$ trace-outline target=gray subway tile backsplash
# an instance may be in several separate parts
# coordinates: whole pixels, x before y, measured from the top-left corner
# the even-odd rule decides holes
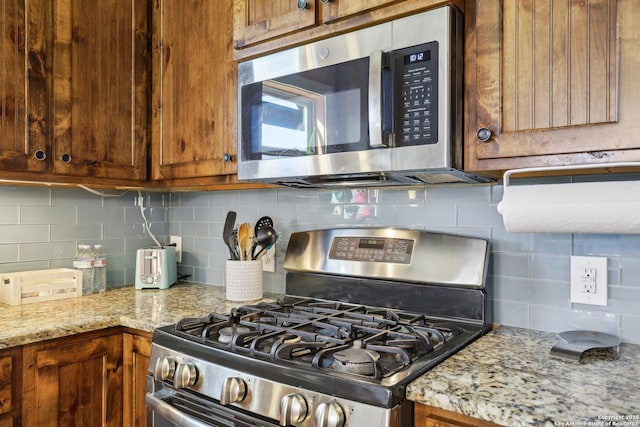
[[[262,189],[207,192],[142,193],[144,212],[154,233],[161,243],[166,243],[169,234],[181,235],[183,239],[183,261],[178,270],[197,282],[223,286],[225,262],[228,252],[221,235],[227,210],[235,210],[238,214],[237,222],[253,222],[263,215],[271,216],[281,237],[276,247],[276,272],[264,275],[265,291],[284,292],[283,256],[290,234],[296,231],[319,227],[371,225],[409,227],[488,238],[491,242],[491,257],[487,283],[495,323],[557,332],[572,329],[592,329],[619,334],[626,341],[640,343],[640,236],[545,233],[508,233],[495,207],[502,197],[502,185],[482,186],[446,186],[368,190],[338,190]],[[133,284],[135,269],[134,253],[139,248],[155,244],[145,229],[135,190],[118,197],[102,197],[77,188],[0,187],[0,272],[65,267],[70,267],[78,243],[102,243],[108,258],[108,287]],[[605,307],[571,304],[569,300],[570,255],[608,256],[609,305]],[[555,182],[548,179],[531,179],[524,183]],[[569,182],[571,178],[561,177],[558,181]]]

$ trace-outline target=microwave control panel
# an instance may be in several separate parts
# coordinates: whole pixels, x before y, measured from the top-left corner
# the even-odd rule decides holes
[[[410,264],[413,252],[414,244],[414,240],[410,239],[367,237],[355,237],[341,236],[333,238],[329,254],[329,259],[369,262]]]
[[[404,146],[434,144],[438,142],[438,42],[435,41],[391,52],[393,65],[395,105],[395,141],[397,146]]]

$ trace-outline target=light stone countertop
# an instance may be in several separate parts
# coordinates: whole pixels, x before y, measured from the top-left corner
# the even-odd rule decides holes
[[[0,303],[0,349],[116,326],[124,326],[140,330],[152,332],[157,327],[172,324],[184,317],[196,317],[205,316],[211,312],[228,313],[234,307],[259,302],[231,302],[225,300],[225,288],[218,286],[188,283],[174,285],[168,289],[162,290],[153,289],[137,290],[132,286],[108,290],[106,293],[54,301],[13,306]],[[264,293],[265,300],[274,300],[279,295]]]
[[[551,358],[548,351],[557,341],[556,334],[509,327],[500,327],[484,336],[449,358],[407,386],[407,398],[413,401],[460,413],[506,426],[584,426],[589,425],[600,426],[615,425],[640,427],[640,345],[622,344],[618,355],[606,350],[593,350],[578,363]],[[103,294],[18,306],[0,304],[0,349],[116,326],[123,326],[151,332],[157,327],[175,323],[182,318],[204,316],[212,312],[228,313],[231,309],[248,303],[226,301],[224,287],[191,283],[175,285],[165,290],[135,290],[133,286],[110,290]],[[264,300],[274,300],[281,295],[265,293]],[[611,420],[618,422],[608,424],[604,417],[623,417]]]
[[[578,363],[550,356],[550,349],[558,341],[557,334],[511,327],[499,327],[450,357],[409,385],[406,392],[407,399],[510,427],[527,426],[640,426],[640,346],[621,343],[618,354],[608,349],[589,350]]]

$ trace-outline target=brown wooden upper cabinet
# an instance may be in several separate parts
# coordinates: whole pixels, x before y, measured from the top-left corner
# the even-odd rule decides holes
[[[0,15],[4,35],[0,40],[0,122],[0,173],[3,178],[28,180],[91,183],[107,178],[130,182],[146,180],[147,138],[147,93],[149,85],[147,42],[147,0],[109,0],[97,2],[86,0],[5,0]]]
[[[233,0],[234,28],[234,41],[233,45],[236,50],[236,60],[274,50],[329,36],[333,34],[347,31],[352,28],[372,25],[378,22],[445,4],[454,4],[462,9],[464,0],[255,0]]]
[[[148,63],[147,44],[147,0],[54,0],[53,4],[53,56],[52,61],[53,95],[53,113],[54,173],[87,177],[146,180]]]
[[[0,171],[18,171],[37,172],[46,170],[48,166],[48,152],[47,135],[48,131],[47,108],[46,36],[43,32],[27,31],[27,28],[46,28],[46,9],[44,5],[45,0],[5,0],[0,11],[0,21],[3,31],[0,43]]]
[[[323,0],[319,0],[322,4],[322,22],[327,23],[342,19],[365,12],[367,11],[401,2],[406,0]]]
[[[237,0],[233,2],[234,30],[234,48],[239,49],[260,42],[317,25],[317,6],[321,0]]]
[[[401,2],[406,0],[241,0],[234,2],[234,47],[237,49],[315,26],[321,23],[328,23],[362,13],[366,11]]]
[[[466,51],[465,60],[466,92],[466,169],[478,171],[497,171],[509,168],[635,160],[640,160],[640,121],[637,117],[640,110],[640,82],[637,78],[637,71],[640,67],[638,20],[640,16],[640,3],[633,0],[573,0],[560,2],[549,0],[469,0],[466,5]]]
[[[153,70],[151,125],[152,139],[152,179],[157,180],[167,180],[198,177],[207,177],[236,174],[236,131],[236,67],[232,57],[232,0],[192,0],[186,8],[184,2],[176,0],[153,0]]]

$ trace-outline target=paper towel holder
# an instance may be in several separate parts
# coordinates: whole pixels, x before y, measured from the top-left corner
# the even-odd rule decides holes
[[[526,173],[546,172],[551,171],[584,170],[602,168],[634,167],[640,168],[640,162],[612,162],[614,163],[591,164],[556,166],[532,167],[507,170],[503,176],[503,183],[504,187],[508,186],[511,175]]]
[[[505,230],[509,232],[585,233],[611,234],[613,233],[640,234],[640,194],[637,190],[640,180],[628,179],[609,181],[554,183],[523,185],[510,185],[510,177],[515,174],[554,171],[571,171],[619,167],[640,168],[640,162],[619,162],[615,163],[592,165],[557,166],[515,169],[505,172],[503,179],[503,197],[496,207],[498,212],[503,218]]]

